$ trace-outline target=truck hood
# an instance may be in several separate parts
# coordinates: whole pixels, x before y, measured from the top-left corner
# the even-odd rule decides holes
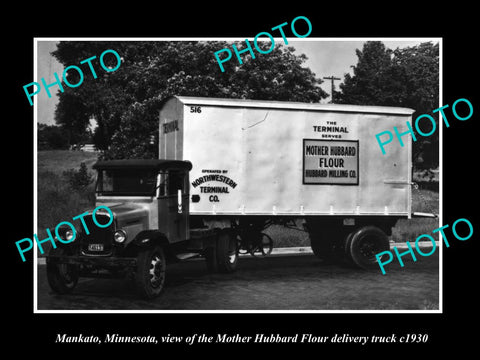
[[[117,223],[117,227],[120,228],[137,224],[147,224],[148,222],[149,211],[145,204],[137,203],[116,203],[108,205],[109,209],[113,212],[114,218]]]

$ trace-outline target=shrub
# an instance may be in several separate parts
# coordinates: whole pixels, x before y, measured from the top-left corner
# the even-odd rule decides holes
[[[92,183],[93,179],[91,175],[89,175],[88,170],[86,165],[83,161],[80,165],[79,170],[71,169],[63,172],[63,175],[66,179],[70,187],[74,190],[83,190],[89,186]]]
[[[49,228],[53,232],[57,224],[63,221],[72,221],[72,217],[76,216],[82,213],[86,210],[94,206],[95,200],[93,185],[88,186],[83,190],[74,190],[66,183],[65,178],[51,171],[42,171],[38,177],[38,189],[37,193],[38,205],[38,223],[37,232],[39,239],[43,239],[47,237],[46,228]],[[47,242],[44,247],[46,254],[50,246]]]

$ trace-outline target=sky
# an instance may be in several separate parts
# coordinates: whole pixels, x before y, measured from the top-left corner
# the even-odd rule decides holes
[[[308,58],[304,66],[309,67],[315,74],[317,78],[329,77],[333,75],[342,79],[347,72],[352,73],[351,65],[356,65],[357,62],[356,49],[362,49],[363,45],[367,39],[350,40],[344,39],[333,39],[306,38],[302,39],[288,40],[288,46],[293,46],[297,54],[305,54]],[[39,39],[37,43],[38,45],[38,56],[37,60],[38,68],[37,80],[32,80],[40,83],[40,80],[43,76],[47,84],[52,83],[55,79],[53,73],[57,73],[60,79],[63,71],[63,67],[50,53],[56,49],[56,41],[48,41]],[[55,125],[54,116],[55,107],[58,100],[56,95],[58,86],[51,87],[52,98],[49,98],[43,88],[38,95],[35,95],[38,106],[38,122],[50,125]],[[398,47],[402,48],[417,45],[423,42],[431,41],[436,44],[439,39],[419,38],[403,38],[401,39],[374,39],[380,40],[389,48],[393,50]],[[330,80],[325,80],[321,86],[329,95],[331,91],[331,84]],[[276,42],[284,43],[282,38],[275,38]],[[340,81],[335,81],[335,86],[338,91]],[[323,103],[330,101],[330,97],[320,101]]]
[[[48,84],[55,81],[53,73],[56,72],[60,78],[63,71],[63,67],[50,53],[56,49],[56,42],[52,41],[39,41],[38,44],[37,62],[38,68],[37,79],[32,80],[41,83],[42,76]],[[51,87],[52,98],[49,98],[43,88],[34,98],[34,102],[38,102],[38,122],[50,125],[55,125],[54,116],[55,107],[58,101],[57,94],[57,87]],[[33,87],[28,90],[32,93]]]

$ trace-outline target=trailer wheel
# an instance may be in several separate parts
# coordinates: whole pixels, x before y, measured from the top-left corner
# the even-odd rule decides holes
[[[335,233],[328,231],[322,232],[316,232],[310,234],[310,242],[311,248],[315,256],[321,260],[325,262],[330,262],[334,263],[338,260],[336,254],[334,250],[334,245],[339,239],[338,237],[340,233]]]
[[[365,226],[354,232],[351,238],[350,249],[350,254],[354,263],[360,267],[366,269],[371,269],[377,267],[377,260],[375,255],[380,252],[389,250],[390,247],[387,235],[380,229],[374,226]]]
[[[345,260],[348,265],[355,265],[351,254],[351,250],[350,250],[352,238],[354,234],[354,232],[350,232],[345,236],[343,245],[344,257]]]
[[[253,256],[259,256],[259,255],[264,257],[270,255],[273,250],[273,241],[271,237],[267,234],[262,232],[257,235],[258,236],[258,240],[253,244],[249,252]]]
[[[310,241],[311,245],[311,248],[313,252],[316,257],[322,260],[324,260],[329,257],[328,256],[329,252],[329,248],[325,243],[320,240],[322,239],[313,239],[313,237]]]
[[[166,263],[164,252],[160,246],[155,246],[144,249],[141,249],[137,256],[137,268],[135,274],[135,283],[138,293],[143,297],[147,299],[152,299],[160,294],[164,286],[165,281]]]
[[[59,294],[67,294],[71,292],[76,286],[79,278],[79,266],[72,264],[59,264],[54,262],[48,261],[47,257],[46,269],[47,273],[47,279],[50,286],[53,291]],[[53,255],[62,255],[66,254],[65,249],[61,248],[52,248],[49,253]]]
[[[218,271],[224,273],[230,273],[235,271],[237,267],[238,259],[237,240],[230,231],[221,231],[217,239],[217,243],[216,254],[217,259]]]

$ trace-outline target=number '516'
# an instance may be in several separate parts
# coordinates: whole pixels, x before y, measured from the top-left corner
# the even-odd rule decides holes
[[[201,107],[199,106],[191,106],[190,109],[190,113],[201,113]]]

